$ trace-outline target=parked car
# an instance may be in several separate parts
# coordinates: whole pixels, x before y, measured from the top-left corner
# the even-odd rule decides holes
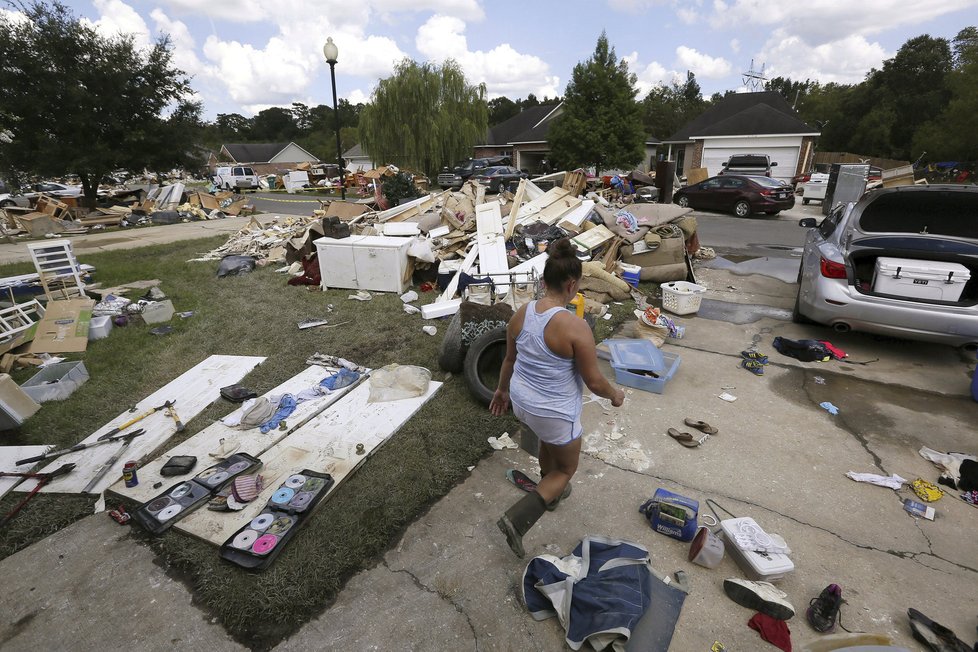
[[[794,311],[795,322],[813,321],[843,332],[850,330],[957,345],[978,344],[978,222],[968,218],[978,214],[978,187],[949,185],[908,186],[871,190],[855,203],[837,206],[817,227],[813,218],[801,219],[799,225],[810,229],[805,241],[798,280],[799,288]]]
[[[25,196],[17,194],[3,193],[0,196],[0,208],[4,208],[17,206],[22,207],[30,207],[30,200]]]
[[[485,168],[496,166],[510,165],[512,161],[509,156],[499,156],[497,157],[473,158],[456,162],[453,169],[444,168],[437,178],[439,186],[443,189],[451,188],[456,189],[460,188],[465,181]]]
[[[739,155],[731,155],[727,162],[722,163],[723,170],[717,175],[742,175],[761,176],[772,177],[772,167],[777,166],[777,162],[772,162],[769,156],[764,154],[741,154]]]
[[[48,181],[32,184],[30,187],[31,192],[25,193],[28,198],[33,198],[40,194],[44,194],[60,198],[69,197],[80,197],[82,194],[82,187],[69,185]]]
[[[684,207],[708,210],[730,211],[739,217],[748,217],[753,214],[762,213],[773,215],[793,207],[795,202],[791,187],[778,180],[760,176],[727,175],[714,177],[681,189],[674,194],[674,202]]]
[[[507,166],[492,166],[479,171],[471,178],[479,183],[486,186],[488,192],[497,193],[503,188],[508,187],[511,182],[517,182],[521,179],[526,178],[527,174],[513,167]]]

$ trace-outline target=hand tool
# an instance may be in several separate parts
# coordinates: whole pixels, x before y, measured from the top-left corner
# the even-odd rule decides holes
[[[16,461],[15,464],[20,465],[44,460],[62,456],[69,453],[94,447],[127,438],[139,436],[146,432],[143,428],[117,437],[108,437],[108,435],[104,435],[97,440],[87,444],[83,443],[77,444],[69,448],[52,451],[37,456]]]
[[[106,473],[116,464],[132,442],[133,438],[144,432],[142,429],[111,439],[114,440],[124,440],[123,444],[115,454],[100,467],[87,485],[83,488],[82,493],[90,493]]]
[[[4,527],[40,490],[40,489],[52,479],[69,473],[77,466],[73,463],[68,463],[51,472],[44,473],[38,472],[0,472],[0,477],[18,477],[26,479],[35,479],[37,482],[35,486],[22,501],[18,504],[0,520],[0,528]]]
[[[176,400],[170,400],[159,406],[153,408],[114,428],[100,437],[99,439],[106,439],[110,437],[149,416],[159,411],[172,407]]]
[[[181,432],[186,428],[182,422],[179,418],[173,406],[173,401],[170,401],[166,406],[166,415],[173,419],[176,425],[176,432]]]

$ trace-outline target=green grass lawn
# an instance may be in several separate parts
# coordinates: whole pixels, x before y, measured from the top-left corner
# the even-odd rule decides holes
[[[447,380],[439,393],[325,502],[273,565],[259,575],[219,560],[217,548],[172,530],[153,538],[134,526],[132,535],[154,548],[167,572],[190,585],[196,603],[212,613],[237,640],[256,649],[267,649],[328,607],[348,577],[372,565],[397,539],[406,526],[469,474],[466,468],[490,452],[486,439],[516,426],[513,418],[488,418],[488,411],[471,399],[462,377],[448,377],[437,368],[437,353],[447,321],[439,322],[438,336],[423,334],[421,318],[403,312],[398,295],[376,293],[369,303],[346,299],[350,291],[286,286],[286,277],[264,268],[242,277],[216,279],[217,262],[193,263],[184,262],[224,243],[225,235],[209,239],[84,256],[82,262],[97,266],[96,280],[109,287],[131,281],[158,278],[177,311],[196,311],[190,319],[173,318],[174,333],[157,338],[143,325],[115,328],[107,339],[91,342],[86,353],[74,357],[84,360],[91,379],[64,402],[49,402],[18,431],[4,433],[4,445],[54,444],[59,448],[77,443],[117,415],[212,354],[268,356],[243,382],[262,394],[303,370],[308,356],[316,352],[336,354],[375,369],[390,363],[419,365],[431,369],[436,380]],[[79,496],[39,494],[0,534],[0,557],[7,556],[93,512],[94,499]],[[187,431],[169,441],[160,453],[233,410],[233,404],[219,401],[187,424]],[[599,342],[631,314],[631,303],[612,307],[613,320],[599,320],[594,333]],[[347,326],[299,331],[296,323],[308,317],[322,317]],[[31,263],[0,266],[0,277],[31,272]],[[6,513],[23,495],[13,494],[0,501],[0,513]],[[19,371],[13,377],[21,384],[34,371]],[[434,293],[427,293],[421,302],[434,301]]]

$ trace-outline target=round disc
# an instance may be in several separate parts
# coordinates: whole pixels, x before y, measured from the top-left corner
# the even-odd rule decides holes
[[[258,538],[255,542],[252,548],[252,551],[257,554],[262,555],[266,554],[274,548],[278,540],[277,536],[270,534],[265,534]]]
[[[250,549],[259,536],[257,532],[251,529],[246,529],[235,536],[231,543],[232,547],[237,549],[246,550]]]
[[[190,492],[192,487],[188,481],[179,485],[172,490],[169,495],[172,498],[177,499],[181,498],[186,495]]]
[[[182,511],[182,506],[178,504],[172,504],[162,510],[156,514],[156,519],[162,522],[170,520]]]
[[[283,516],[276,519],[268,528],[266,532],[268,534],[281,535],[283,534],[292,527],[294,520],[288,516]]]
[[[248,468],[249,463],[244,461],[240,461],[233,464],[226,468],[226,472],[231,475],[238,473]]]
[[[325,481],[321,478],[310,477],[312,478],[308,478],[302,487],[302,491],[307,492],[315,492],[322,488],[325,484]]]
[[[212,485],[212,486],[217,485],[226,480],[231,476],[226,472],[222,471],[215,474],[211,476],[207,479],[207,484]]]
[[[303,509],[308,506],[312,499],[314,494],[310,492],[301,492],[296,494],[289,504],[289,506],[295,509]]]
[[[286,504],[290,502],[294,496],[295,492],[293,489],[287,488],[281,488],[272,495],[271,502],[278,504]]]
[[[294,489],[298,489],[304,485],[307,480],[306,476],[300,474],[296,474],[291,476],[284,482],[284,486],[288,488]]]
[[[147,510],[152,513],[158,512],[166,507],[171,502],[169,498],[165,497],[161,497],[153,501],[147,505]]]
[[[269,513],[263,513],[251,521],[250,526],[252,529],[262,531],[269,527],[269,526],[274,520],[274,516]]]
[[[212,476],[219,471],[215,468],[208,468],[203,471],[199,474],[198,474],[197,478],[203,480],[208,478]]]

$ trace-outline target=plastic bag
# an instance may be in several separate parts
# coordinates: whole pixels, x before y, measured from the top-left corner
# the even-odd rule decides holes
[[[217,278],[223,278],[229,276],[235,276],[252,272],[256,266],[256,260],[253,256],[231,255],[223,258],[219,265],[217,273]]]
[[[391,364],[375,371],[370,376],[369,381],[370,385],[368,403],[384,402],[416,397],[424,395],[427,391],[431,378],[431,373],[428,369],[416,366]]]

